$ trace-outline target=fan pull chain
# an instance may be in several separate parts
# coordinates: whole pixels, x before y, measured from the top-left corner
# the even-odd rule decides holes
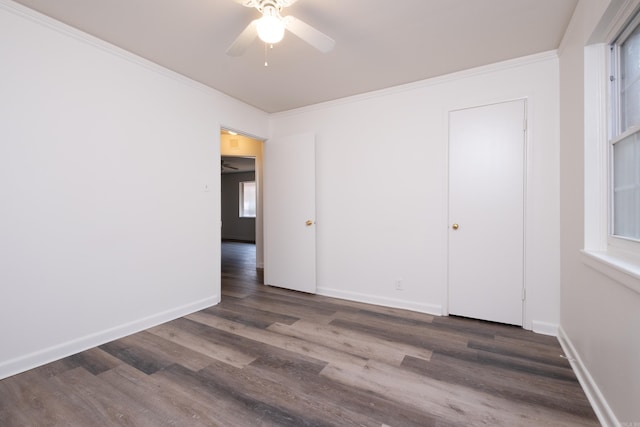
[[[273,44],[271,44],[265,43],[265,61],[264,66],[267,67],[268,67],[268,51],[269,49],[273,49]]]

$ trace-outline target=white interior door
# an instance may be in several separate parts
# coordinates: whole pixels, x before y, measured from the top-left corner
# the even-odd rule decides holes
[[[264,282],[269,285],[311,293],[316,293],[316,236],[315,213],[315,138],[313,134],[302,134],[269,140],[264,144],[264,241],[265,246],[264,261]]]
[[[449,313],[469,317],[522,326],[523,316],[524,216],[524,175],[525,123],[526,105],[524,99],[451,112],[449,118],[449,221]]]

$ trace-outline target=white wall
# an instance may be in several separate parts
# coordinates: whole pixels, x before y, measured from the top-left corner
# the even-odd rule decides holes
[[[216,303],[220,297],[220,207],[219,134],[221,124],[257,135],[267,135],[268,115],[6,0],[0,0],[0,260],[0,378]]]
[[[581,2],[575,13],[569,30],[565,36],[560,53],[561,99],[561,287],[561,338],[575,360],[574,367],[581,377],[584,387],[591,399],[603,425],[640,425],[640,294],[610,279],[585,264],[579,254],[584,245],[584,193],[595,189],[585,187],[584,173],[585,115],[584,77],[584,48],[592,31],[602,15],[609,0]]]
[[[316,133],[317,173],[317,261],[318,291],[324,294],[440,314],[447,312],[447,181],[448,111],[520,98],[527,98],[529,126],[526,226],[526,273],[527,295],[525,327],[553,335],[559,322],[559,177],[558,60],[555,53],[545,53],[504,63],[329,103],[273,115],[271,136],[275,137],[310,131]],[[404,291],[395,290],[395,279],[403,279]]]

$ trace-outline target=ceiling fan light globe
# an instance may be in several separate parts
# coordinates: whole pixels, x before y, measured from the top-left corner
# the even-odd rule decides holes
[[[279,42],[283,39],[285,30],[284,24],[281,19],[276,16],[266,14],[258,20],[256,28],[259,38],[266,43],[270,44],[274,44]]]

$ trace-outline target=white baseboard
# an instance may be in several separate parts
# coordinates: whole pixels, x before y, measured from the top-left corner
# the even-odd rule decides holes
[[[598,387],[596,383],[581,359],[575,348],[563,329],[559,326],[558,331],[558,339],[568,360],[569,360],[574,371],[593,409],[597,416],[599,421],[603,427],[609,427],[620,426],[620,423]]]
[[[102,331],[98,332],[44,349],[10,360],[0,363],[0,380],[74,354],[141,331],[217,304],[221,301],[218,295],[197,301],[140,319]]]
[[[533,320],[531,326],[532,324],[532,331],[536,333],[552,336],[558,336],[558,331],[559,325],[554,323],[545,322]]]
[[[422,304],[411,301],[374,296],[360,293],[344,291],[336,289],[322,287],[318,287],[316,292],[320,295],[353,301],[367,303],[377,305],[409,310],[424,313],[440,316],[443,315],[442,306],[433,304]]]

